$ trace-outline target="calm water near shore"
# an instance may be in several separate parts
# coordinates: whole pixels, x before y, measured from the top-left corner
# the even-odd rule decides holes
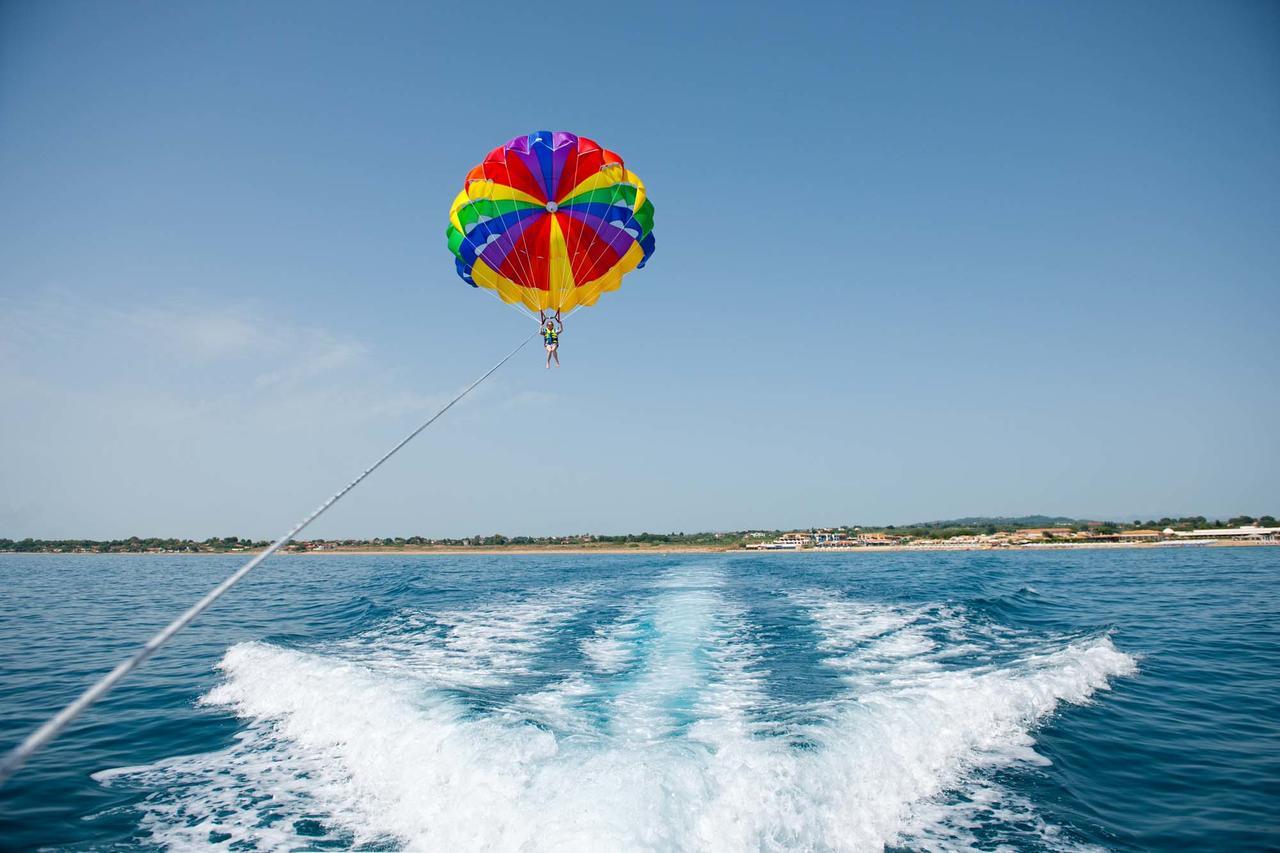
[[[1280,847],[1280,548],[1216,549],[776,555],[411,556],[353,555],[271,560],[0,791],[0,847],[306,849],[752,850],[763,849],[1255,849]],[[0,745],[6,749],[239,563],[236,557],[9,555],[0,559]]]

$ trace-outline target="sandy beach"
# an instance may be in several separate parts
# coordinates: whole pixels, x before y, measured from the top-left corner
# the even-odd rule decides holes
[[[618,547],[551,546],[545,547],[488,547],[388,548],[331,548],[309,551],[280,551],[284,555],[303,556],[311,555],[392,554],[411,556],[444,555],[487,555],[502,554],[528,556],[546,555],[707,554],[718,553],[747,554],[809,554],[956,551],[985,551],[1002,552],[1028,550],[1163,549],[1214,547],[1253,547],[1280,546],[1280,542],[1213,541],[1205,542],[1165,544],[1155,543],[1052,543],[999,547],[976,545],[896,545],[836,548],[768,549],[717,548],[704,546],[688,547],[661,545],[656,546]],[[255,553],[247,551],[234,553]]]

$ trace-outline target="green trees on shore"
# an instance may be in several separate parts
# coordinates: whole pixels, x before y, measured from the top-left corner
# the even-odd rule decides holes
[[[126,539],[104,540],[71,539],[49,540],[27,538],[18,541],[0,537],[0,552],[39,553],[143,553],[159,551],[181,553],[214,553],[254,549],[264,547],[270,543],[235,537],[212,537],[203,541],[184,539],[151,537],[143,538],[134,536]]]
[[[459,538],[431,538],[420,536],[306,541],[289,544],[288,551],[346,548],[501,547],[603,546],[608,547],[684,546],[691,547],[736,548],[751,542],[777,538],[782,529],[728,532],[686,532],[618,534],[579,534],[560,536],[509,536],[499,533]],[[1264,527],[1280,526],[1271,514],[1258,517],[1240,516],[1221,521],[1200,516],[1138,520],[1131,523],[1080,520],[1060,517],[1030,516],[1015,518],[979,517],[896,526],[867,526],[845,525],[833,530],[851,537],[861,533],[889,533],[896,537],[936,540],[1033,528],[1062,527],[1077,532],[1112,534],[1128,530],[1173,528],[1181,531],[1257,524]],[[0,553],[226,553],[266,548],[268,541],[229,536],[199,540],[134,536],[124,539],[102,540],[74,539],[48,540],[28,538],[17,540],[0,537]]]

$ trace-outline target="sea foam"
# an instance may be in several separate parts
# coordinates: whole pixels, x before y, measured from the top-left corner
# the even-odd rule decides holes
[[[993,780],[993,769],[1045,762],[1035,751],[1035,728],[1064,703],[1085,703],[1114,678],[1135,672],[1135,661],[1104,636],[1058,639],[1026,636],[975,622],[946,607],[907,607],[849,600],[820,591],[797,591],[790,600],[812,622],[816,658],[841,686],[829,697],[790,700],[771,694],[770,649],[718,570],[681,566],[576,642],[581,666],[487,708],[468,703],[455,692],[546,671],[552,635],[606,590],[489,603],[470,611],[403,616],[349,641],[305,650],[244,642],[229,649],[220,665],[225,678],[203,701],[232,712],[244,723],[235,743],[226,749],[98,775],[158,789],[144,804],[146,825],[157,842],[177,847],[215,844],[283,848],[320,838],[344,845],[374,844],[414,849],[633,850],[879,849],[889,844],[954,848],[975,844],[972,825],[983,814],[1017,818],[1046,847],[1058,846],[1060,832]]]

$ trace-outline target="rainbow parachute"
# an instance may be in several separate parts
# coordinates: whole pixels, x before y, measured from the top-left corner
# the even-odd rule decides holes
[[[533,312],[560,312],[595,303],[602,292],[619,289],[623,275],[644,265],[654,251],[653,210],[640,179],[626,168],[621,157],[589,139],[565,132],[540,131],[513,139],[494,150],[467,175],[463,191],[453,201],[447,237],[460,277],[473,286],[491,289],[505,302],[521,305]]]

